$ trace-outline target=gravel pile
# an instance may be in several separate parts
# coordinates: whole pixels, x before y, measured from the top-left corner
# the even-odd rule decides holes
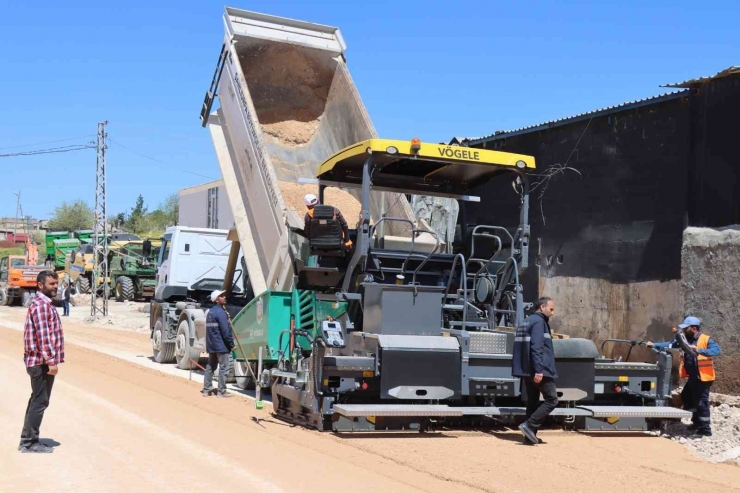
[[[693,434],[686,428],[691,423],[691,419],[686,419],[681,423],[677,422],[669,423],[668,427],[663,436],[672,440],[677,441],[683,445],[695,455],[708,461],[718,463],[726,462],[740,465],[740,397],[720,394],[711,394],[711,403],[712,407],[711,414],[713,436],[693,439],[689,437]]]

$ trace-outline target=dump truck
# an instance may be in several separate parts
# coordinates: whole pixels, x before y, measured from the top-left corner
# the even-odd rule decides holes
[[[282,419],[324,431],[411,429],[502,422],[523,415],[521,380],[511,375],[512,347],[527,308],[520,279],[527,268],[530,229],[528,173],[535,171],[534,157],[421,142],[378,139],[344,64],[345,42],[337,28],[228,8],[224,17],[226,33],[217,67],[201,111],[201,121],[210,130],[235,219],[237,233],[255,297],[232,317],[238,343],[236,375],[245,388],[254,374],[260,387],[271,387],[275,412]],[[561,405],[552,416],[566,426],[604,430],[645,430],[688,414],[666,406],[671,387],[672,354],[656,352],[656,362],[619,362],[603,357],[590,340],[566,338],[555,341]],[[513,201],[519,205],[519,227],[512,229],[490,224],[460,225],[464,237],[452,251],[444,251],[439,234],[407,214],[405,195],[427,196],[459,201],[476,200],[475,190],[494,178],[511,180]],[[355,243],[348,252],[333,212],[337,194],[350,189],[359,204],[350,234]],[[309,235],[304,231],[298,207],[290,208],[291,184],[314,187],[321,203],[314,211]],[[403,206],[389,213],[380,192]],[[215,96],[221,107],[211,112]],[[229,297],[228,311],[237,310]]]
[[[305,210],[303,198],[306,193],[318,193],[317,186],[303,180],[312,180],[320,163],[339,150],[377,135],[345,63],[345,41],[337,28],[277,17],[227,7],[224,16],[225,35],[213,77],[201,110],[202,125],[210,130],[231,207],[236,219],[236,227],[256,295],[268,289],[289,289],[294,278],[288,251],[288,227],[302,227]],[[383,216],[413,219],[413,213],[404,194],[379,191],[372,193],[370,213],[376,222]],[[324,200],[340,208],[351,227],[358,223],[360,210],[357,192],[332,189]],[[381,227],[382,235],[395,237],[397,242],[410,241],[406,229],[394,223]],[[216,96],[220,104],[219,110],[211,112]]]

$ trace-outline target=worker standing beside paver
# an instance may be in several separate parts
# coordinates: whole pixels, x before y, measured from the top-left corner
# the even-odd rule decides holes
[[[226,292],[222,290],[216,290],[211,293],[211,299],[215,304],[208,312],[206,319],[206,350],[209,355],[204,377],[204,387],[202,391],[203,396],[211,396],[214,372],[219,368],[217,397],[232,397],[226,390],[226,378],[230,363],[229,354],[235,347],[229,324],[229,319],[224,307],[226,303]]]
[[[680,356],[679,377],[688,379],[681,393],[684,409],[691,411],[693,415],[690,430],[695,431],[695,437],[712,436],[711,428],[709,396],[711,386],[716,377],[712,358],[719,355],[721,351],[716,342],[708,335],[701,332],[701,321],[697,317],[689,316],[678,326],[678,330],[683,330],[690,348],[693,352],[682,351]],[[667,348],[681,348],[677,340],[660,343],[647,342],[648,347]]]
[[[526,401],[526,420],[519,427],[527,442],[533,445],[540,443],[536,433],[558,403],[557,390],[554,381],[557,376],[553,346],[549,320],[554,313],[555,306],[553,300],[548,297],[541,297],[537,302],[537,311],[526,319],[516,330],[512,363],[512,375],[521,378],[523,387],[522,393]],[[544,398],[544,402],[540,403],[540,393]]]
[[[45,410],[48,408],[53,384],[58,371],[58,365],[64,362],[64,337],[60,318],[57,310],[54,306],[52,300],[57,294],[58,286],[58,277],[55,272],[48,270],[37,274],[37,293],[29,305],[24,330],[24,361],[31,380],[32,393],[28,403],[18,450],[24,453],[52,453],[53,449],[39,441],[40,429]]]

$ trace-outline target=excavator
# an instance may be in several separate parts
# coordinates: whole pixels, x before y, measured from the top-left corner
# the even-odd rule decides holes
[[[12,255],[0,258],[0,305],[18,305],[27,306],[35,294],[37,286],[36,279],[39,273],[47,268],[38,265],[38,247],[30,234],[26,236],[24,255]]]

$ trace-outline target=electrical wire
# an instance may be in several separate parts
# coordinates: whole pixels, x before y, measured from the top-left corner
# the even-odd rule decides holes
[[[193,172],[179,168],[178,167],[165,162],[134,150],[124,145],[117,142],[112,139],[109,139],[111,143],[115,144],[118,146],[144,158],[164,165],[182,172],[186,173],[211,180],[217,180],[217,178]]]
[[[28,144],[12,146],[4,147],[0,147],[0,150],[19,148],[26,147],[34,147],[39,145],[43,145],[73,140],[77,140],[85,138],[94,137],[97,135],[95,134],[89,134],[84,136],[72,138],[62,139],[50,141],[42,142],[34,144]]]
[[[29,151],[15,152],[17,153],[0,154],[0,158],[9,157],[32,156],[36,155],[71,152],[96,148],[96,145],[82,144],[78,144],[80,145],[65,146],[54,148],[44,149]]]

